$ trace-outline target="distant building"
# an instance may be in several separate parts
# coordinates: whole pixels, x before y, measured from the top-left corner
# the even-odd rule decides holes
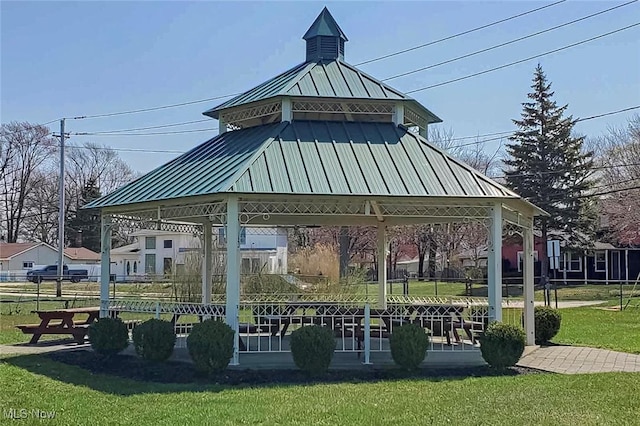
[[[132,281],[154,277],[170,276],[175,273],[183,273],[191,255],[201,256],[201,242],[199,238],[189,233],[149,230],[140,230],[131,235],[136,239],[134,243],[111,250],[111,273],[116,275],[116,281]],[[287,235],[286,230],[278,228],[243,228],[240,235],[241,261],[241,273],[247,274],[252,273],[287,274]],[[221,255],[214,262],[214,270],[218,259],[218,269],[224,272],[223,260],[225,243],[224,228],[215,228],[214,233],[215,247],[220,247]]]
[[[58,249],[48,244],[31,242],[25,243],[6,243],[2,242],[0,245],[0,280],[16,280],[24,278],[27,271],[39,266],[49,265],[58,263]],[[85,248],[81,248],[66,248],[64,251],[64,263],[70,265],[95,265],[100,263],[100,254]]]

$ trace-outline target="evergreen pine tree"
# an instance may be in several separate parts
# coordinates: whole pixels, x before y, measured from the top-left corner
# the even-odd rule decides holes
[[[508,169],[505,173],[507,185],[518,194],[547,212],[551,216],[537,218],[535,225],[541,232],[542,242],[552,239],[564,240],[569,247],[580,250],[588,248],[595,232],[596,218],[590,200],[584,196],[592,186],[593,153],[583,151],[584,137],[571,135],[576,122],[572,116],[563,117],[568,105],[558,107],[553,99],[554,94],[539,63],[534,73],[532,92],[528,94],[529,101],[523,103],[523,109],[520,120],[512,120],[518,129],[510,139],[512,141],[506,147],[509,157],[504,161]],[[539,258],[541,262],[541,282],[546,283],[549,268],[546,243],[543,243]]]
[[[81,209],[82,206],[101,196],[100,191],[95,180],[91,178],[82,190],[80,202],[76,210],[75,215],[69,222],[69,228],[67,232],[69,244],[70,247],[84,247],[99,253],[101,249],[100,232],[100,219],[98,209]]]

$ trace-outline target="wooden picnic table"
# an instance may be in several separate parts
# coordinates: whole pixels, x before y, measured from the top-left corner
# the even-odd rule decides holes
[[[73,336],[77,343],[83,343],[88,331],[88,326],[98,319],[100,312],[100,307],[86,307],[84,308],[77,308],[33,311],[40,319],[40,324],[28,324],[15,326],[25,334],[33,334],[29,344],[36,344],[43,334],[67,334]],[[86,315],[86,318],[78,320],[77,315]]]

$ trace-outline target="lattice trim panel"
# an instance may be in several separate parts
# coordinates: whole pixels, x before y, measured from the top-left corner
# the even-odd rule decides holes
[[[325,102],[303,101],[295,101],[292,105],[292,112],[318,112],[325,113],[348,114],[385,114],[392,115],[394,106],[393,104],[385,103],[365,103],[343,102]]]
[[[404,114],[405,118],[405,122],[408,121],[414,124],[415,125],[422,127],[427,123],[427,119],[426,118],[422,116],[414,110],[410,108],[405,107],[405,111]]]
[[[490,208],[479,206],[428,206],[416,204],[402,203],[396,203],[392,204],[384,203],[379,204],[383,216],[398,216],[421,217],[459,218],[463,222],[481,219],[486,219],[490,214]]]
[[[261,105],[250,108],[246,108],[235,111],[231,111],[221,114],[221,120],[229,125],[240,127],[242,127],[241,122],[253,119],[272,115],[277,113],[281,113],[282,105],[280,101]]]

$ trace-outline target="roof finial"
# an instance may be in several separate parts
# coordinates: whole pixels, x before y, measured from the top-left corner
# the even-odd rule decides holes
[[[307,41],[306,56],[306,60],[309,61],[344,59],[344,43],[349,40],[340,28],[326,7],[325,6],[319,15],[302,38]]]

